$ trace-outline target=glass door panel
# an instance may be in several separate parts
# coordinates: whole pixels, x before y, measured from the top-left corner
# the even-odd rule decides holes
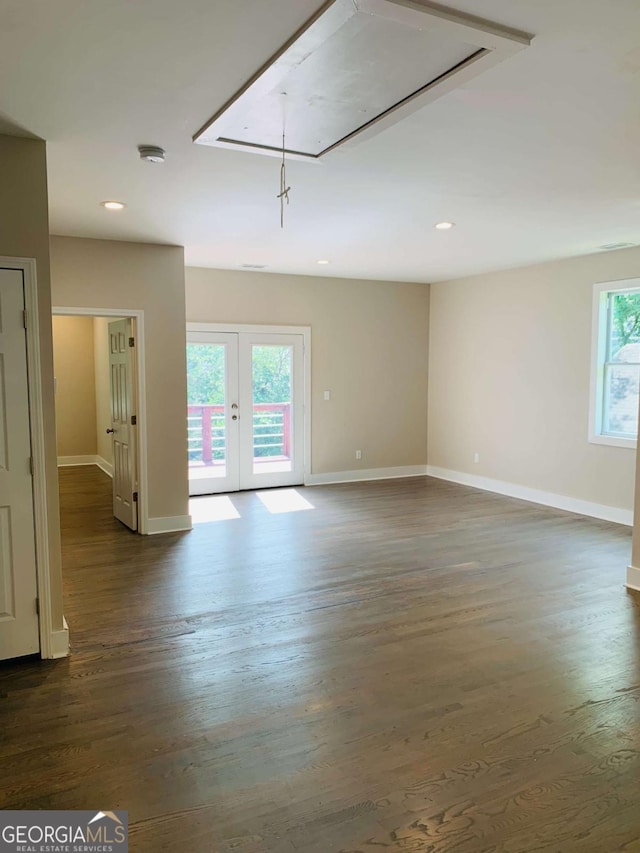
[[[235,399],[237,383],[237,336],[230,334],[207,334],[205,340],[196,333],[189,333],[187,347],[187,380],[188,402],[187,420],[189,476],[190,494],[207,494],[237,489],[237,441],[237,403]]]
[[[242,415],[240,430],[240,489],[260,488],[301,484],[304,478],[303,396],[304,392],[303,363],[303,339],[301,335],[289,334],[265,334],[240,333],[240,401]]]
[[[252,424],[253,474],[290,472],[292,468],[291,427],[292,382],[293,366],[293,347],[289,345],[276,345],[252,344]]]

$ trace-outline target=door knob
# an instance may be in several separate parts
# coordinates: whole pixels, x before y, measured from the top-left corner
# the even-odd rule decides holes
[[[111,434],[115,433],[115,429],[111,428],[106,429],[106,431],[107,434]]]

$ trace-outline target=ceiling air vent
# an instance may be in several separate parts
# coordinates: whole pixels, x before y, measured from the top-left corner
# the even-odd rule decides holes
[[[251,270],[262,270],[266,268],[266,265],[252,264],[243,264],[242,263],[241,268]]]
[[[531,36],[421,0],[328,0],[319,10],[193,137],[197,143],[281,156],[284,148],[288,156],[316,160],[338,147],[377,133],[527,47]]]

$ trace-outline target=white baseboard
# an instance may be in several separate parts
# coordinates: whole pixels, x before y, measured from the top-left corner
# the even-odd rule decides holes
[[[308,486],[354,482],[370,480],[390,479],[423,476],[427,475],[427,465],[417,465],[415,466],[406,466],[334,472],[328,473],[306,474],[303,485]]]
[[[51,659],[58,659],[66,657],[69,655],[69,628],[66,620],[63,616],[63,628],[59,630],[51,632]]]
[[[640,569],[632,566],[627,567],[627,572],[626,587],[629,589],[640,592]]]
[[[58,456],[57,461],[58,467],[79,466],[85,466],[97,464],[98,457],[95,455],[67,456]]]
[[[192,530],[192,519],[190,515],[185,516],[150,518],[149,517],[146,534],[151,535],[167,533],[188,531]]]
[[[516,484],[475,475],[427,465],[427,474],[433,477],[512,497],[531,502],[541,504],[555,508],[628,526],[633,526],[633,511],[594,503],[539,490]]]
[[[95,463],[100,469],[110,477],[113,478],[113,468],[112,464],[102,457],[98,455]]]
[[[69,467],[97,465],[104,473],[113,478],[113,473],[112,464],[99,455],[83,455],[81,456],[58,456],[57,461],[58,467]]]

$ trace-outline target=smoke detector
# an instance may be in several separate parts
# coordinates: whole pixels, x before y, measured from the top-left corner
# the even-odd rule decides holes
[[[152,163],[162,163],[165,159],[165,150],[158,146],[144,145],[140,145],[138,149],[141,160]]]

